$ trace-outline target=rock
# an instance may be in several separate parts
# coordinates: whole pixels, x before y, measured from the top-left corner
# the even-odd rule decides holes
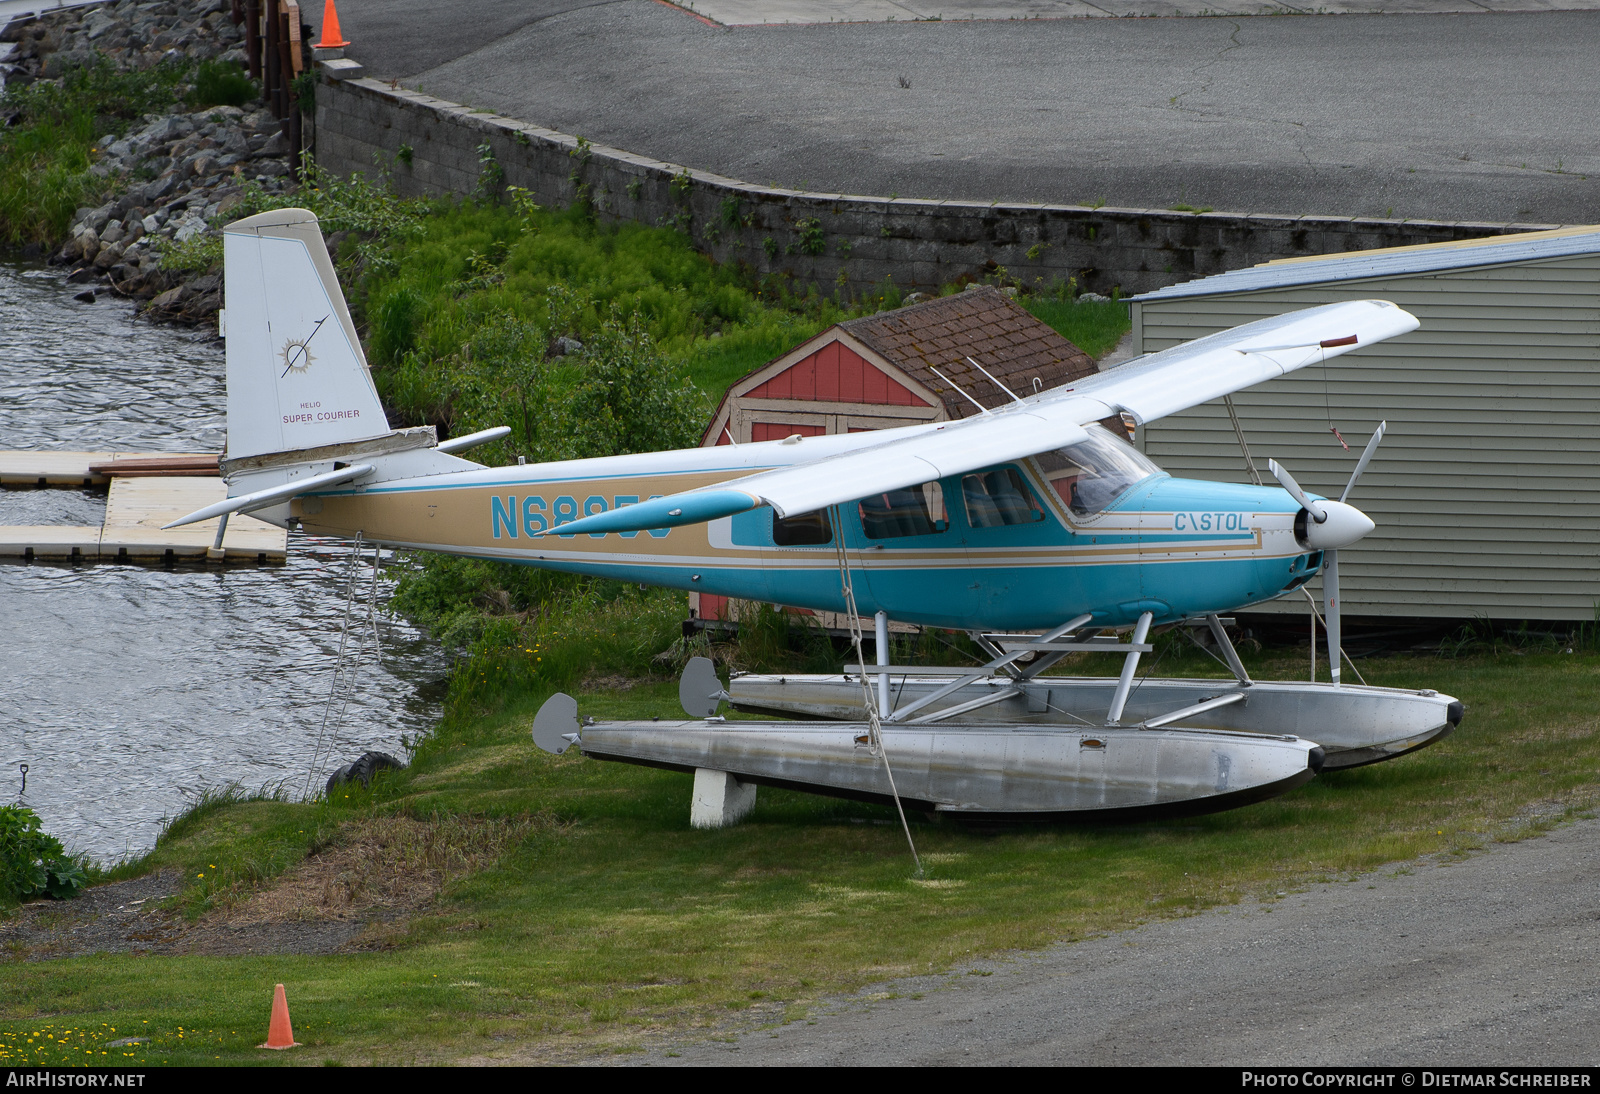
[[[1098,303],[1099,302],[1109,302],[1111,298],[1094,292],[1083,292],[1078,295],[1076,299],[1080,302]]]
[[[121,222],[116,220],[111,220],[99,235],[101,244],[117,243],[124,238],[125,232]]]
[[[145,233],[154,233],[158,231],[161,226],[161,221],[156,214],[152,214],[145,217],[142,222]]]
[[[66,279],[69,284],[81,284],[94,280],[99,276],[99,272],[91,265],[84,265],[74,270]]]
[[[107,270],[121,259],[124,249],[122,244],[114,243],[107,246],[102,246],[96,255],[94,261],[95,268],[101,270]]]
[[[283,178],[289,174],[289,166],[281,160],[267,160],[255,166],[257,180],[263,180]]]
[[[177,182],[175,173],[170,172],[146,185],[142,191],[145,204],[151,204],[171,194],[176,187]]]
[[[96,51],[89,49],[70,49],[52,53],[48,56],[41,67],[41,77],[48,79],[58,78],[75,69],[94,66],[99,55]]]
[[[86,225],[97,232],[101,231],[113,217],[115,213],[115,203],[109,202],[89,212],[85,219]]]
[[[563,335],[554,341],[554,351],[557,356],[575,355],[583,351],[583,344],[577,340]]]
[[[286,155],[289,151],[288,141],[281,130],[274,133],[255,151],[255,155],[260,158]]]
[[[97,299],[96,293],[91,289],[87,289],[74,295],[73,299],[85,303],[95,303]]]
[[[87,17],[84,24],[88,38],[92,41],[100,37],[118,25],[118,19],[102,8],[92,11]]]
[[[384,752],[368,751],[351,764],[342,766],[331,775],[326,785],[327,792],[331,794],[336,787],[357,781],[361,782],[363,786],[369,786],[376,775],[385,770],[404,770],[406,766],[403,762]]]
[[[174,241],[178,243],[185,243],[204,233],[206,226],[203,220],[197,217],[189,217],[181,221],[173,236]]]
[[[222,284],[222,278],[220,274],[207,274],[188,283],[191,292],[199,294],[218,291]]]
[[[186,285],[179,285],[156,296],[150,303],[149,308],[153,310],[158,309],[176,309],[188,294],[188,289]]]
[[[191,126],[178,115],[167,115],[159,118],[151,123],[138,134],[138,139],[148,147],[169,142],[180,138],[189,132]]]

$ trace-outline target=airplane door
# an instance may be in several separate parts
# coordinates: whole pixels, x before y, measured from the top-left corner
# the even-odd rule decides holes
[[[894,619],[958,628],[970,617],[977,598],[961,528],[950,519],[948,482],[934,481],[865,498],[844,509],[852,569],[866,579],[857,583],[857,600],[864,615],[868,613],[867,599]]]

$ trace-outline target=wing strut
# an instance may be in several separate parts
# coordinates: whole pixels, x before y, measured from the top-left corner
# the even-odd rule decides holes
[[[839,506],[835,505],[831,514],[836,531],[834,542],[841,583],[841,590],[860,672],[863,702],[866,709],[868,724],[867,744],[882,760],[889,785],[915,865],[915,878],[925,877],[894,781],[892,770],[883,742],[878,708],[882,703],[875,703],[868,684],[864,659],[861,622],[855,598],[843,533],[844,525]],[[880,663],[886,661],[883,652],[887,631],[887,619],[880,614],[884,624],[877,634],[880,640],[876,658]],[[880,681],[886,681],[887,676],[880,676]]]

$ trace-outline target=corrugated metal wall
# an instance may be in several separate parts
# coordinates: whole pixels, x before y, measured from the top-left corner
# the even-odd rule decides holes
[[[1388,298],[1419,317],[1421,330],[1234,396],[1245,434],[1264,480],[1269,456],[1287,466],[1305,488],[1337,497],[1377,421],[1388,419],[1387,436],[1351,499],[1379,525],[1372,536],[1341,554],[1341,586],[1347,615],[1591,620],[1600,604],[1600,255],[1579,258],[1238,294],[1134,303],[1135,333],[1145,352],[1298,308],[1348,299]],[[1150,424],[1140,442],[1150,456],[1176,476],[1248,482],[1234,433],[1220,401]],[[1268,609],[1305,613],[1304,598],[1277,602]],[[1330,418],[1352,447],[1347,454],[1329,431]]]

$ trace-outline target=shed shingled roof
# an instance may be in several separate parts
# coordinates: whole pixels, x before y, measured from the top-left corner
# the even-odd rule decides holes
[[[951,419],[977,413],[970,402],[931,371],[935,367],[988,408],[998,407],[1011,399],[965,360],[969,355],[1021,396],[1033,393],[1035,377],[1045,390],[1097,372],[1094,359],[997,289],[986,286],[838,324],[844,331],[939,394]]]

